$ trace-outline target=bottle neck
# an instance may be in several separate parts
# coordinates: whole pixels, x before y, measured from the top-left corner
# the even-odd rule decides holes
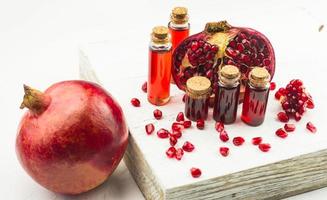
[[[168,25],[170,29],[171,28],[175,30],[186,30],[190,28],[190,24],[188,22],[181,24],[177,24],[172,21],[170,21]]]
[[[170,42],[161,44],[162,43],[156,43],[152,41],[151,41],[149,46],[151,50],[158,51],[167,51],[171,50],[172,44]]]
[[[260,85],[255,85],[252,83],[250,82],[252,81],[248,81],[248,84],[249,88],[256,90],[269,90],[269,83],[265,84],[266,85],[262,85],[258,86]]]
[[[239,84],[240,86],[240,82],[239,81],[228,83],[229,82],[224,82],[221,80],[218,81],[219,86],[227,88],[234,88],[238,87]]]

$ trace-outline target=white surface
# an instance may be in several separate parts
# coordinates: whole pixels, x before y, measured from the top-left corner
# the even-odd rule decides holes
[[[1,76],[0,81],[1,95],[0,93],[2,138],[0,142],[0,197],[4,199],[31,199],[35,200],[56,199],[144,199],[127,171],[123,168],[115,173],[103,186],[91,192],[75,197],[71,197],[55,194],[46,190],[34,182],[23,170],[16,159],[14,147],[16,130],[19,120],[23,113],[18,109],[23,93],[22,84],[25,83],[43,90],[54,82],[67,79],[77,79],[77,47],[79,43],[85,43],[92,41],[107,40],[116,36],[118,32],[123,33],[121,26],[128,22],[132,26],[132,30],[143,32],[144,37],[131,41],[134,47],[127,51],[125,47],[118,48],[114,56],[121,56],[121,51],[127,52],[146,48],[148,42],[147,37],[152,26],[159,24],[165,24],[171,8],[175,5],[186,5],[190,8],[192,24],[198,24],[219,19],[227,19],[235,24],[250,25],[266,33],[271,40],[270,28],[267,24],[278,23],[272,19],[264,24],[254,26],[254,21],[264,16],[262,12],[256,12],[252,14],[248,11],[243,17],[236,17],[237,13],[235,7],[242,7],[247,9],[254,8],[259,11],[268,6],[266,2],[258,4],[254,1],[231,3],[228,7],[220,5],[218,0],[205,4],[200,1],[133,1],[129,2],[123,1],[112,2],[108,1],[93,1],[67,0],[63,1],[37,0],[22,1],[16,0],[8,1],[0,0],[0,72]],[[294,1],[298,9],[312,18],[311,24],[301,24],[316,32],[320,24],[325,24],[326,32],[326,6],[324,0],[320,0],[304,6],[305,1]],[[291,199],[321,199],[327,195],[327,188],[297,196]],[[289,62],[295,62],[298,55],[291,55],[282,61],[277,54],[278,63],[277,72]],[[308,49],[307,45],[312,38],[308,38],[306,33],[303,38],[303,48],[297,49],[285,49],[290,52]],[[306,86],[311,89],[322,83],[317,80],[305,79]],[[125,5],[132,3],[127,10],[133,10],[134,14],[122,15],[121,10],[126,10]],[[326,44],[318,41],[316,51],[322,51]],[[316,66],[317,61],[308,59],[309,66]],[[279,10],[272,10],[265,14],[279,13]],[[273,1],[277,4],[284,4],[284,1]],[[202,28],[194,29],[191,32],[199,32]],[[272,41],[276,49],[279,42]],[[294,72],[293,76],[300,76],[299,72]],[[230,12],[221,12],[224,7]],[[123,41],[123,37],[119,37],[117,42]],[[145,54],[140,59],[148,59]],[[284,142],[289,143],[293,139],[289,139]],[[125,62],[124,58],[118,66]],[[287,31],[280,31],[281,35]],[[289,14],[285,18],[290,18]],[[134,63],[136,67],[138,63]]]

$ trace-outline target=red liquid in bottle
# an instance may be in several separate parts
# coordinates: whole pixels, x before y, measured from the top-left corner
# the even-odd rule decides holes
[[[175,28],[170,26],[172,25],[169,25],[169,30],[171,37],[172,48],[172,52],[174,52],[174,51],[183,40],[189,36],[189,27],[185,28]]]
[[[209,98],[193,98],[187,95],[186,94],[185,105],[185,114],[187,118],[193,121],[195,121],[199,119],[203,119],[203,120],[207,119],[208,114]]]

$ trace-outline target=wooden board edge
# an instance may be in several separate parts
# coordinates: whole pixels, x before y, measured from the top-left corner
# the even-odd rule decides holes
[[[327,149],[316,152],[303,155],[266,165],[219,177],[176,188],[167,189],[166,194],[166,199],[172,200],[193,199],[260,199],[280,199],[292,196],[317,189],[327,186]]]

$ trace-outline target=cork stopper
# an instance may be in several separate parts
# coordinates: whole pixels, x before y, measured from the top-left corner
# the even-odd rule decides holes
[[[252,86],[260,88],[265,88],[269,82],[270,80],[270,75],[266,68],[260,67],[254,67],[250,72],[249,77],[249,81]]]
[[[230,85],[230,86],[234,85],[238,83],[241,75],[239,70],[236,66],[232,65],[225,65],[219,72],[219,78],[222,83],[226,85]]]
[[[176,24],[182,24],[187,23],[189,19],[188,15],[188,11],[186,7],[176,7],[174,8],[173,8],[170,18],[173,23]]]
[[[223,32],[229,30],[231,27],[232,26],[228,24],[227,21],[221,21],[219,22],[208,22],[205,27],[205,31],[208,33],[213,34],[219,32]]]
[[[152,42],[160,44],[164,44],[169,42],[169,36],[168,32],[169,32],[167,27],[163,26],[157,26],[152,29],[152,31],[151,38]]]
[[[211,91],[211,83],[209,79],[205,77],[201,76],[195,76],[193,77],[188,79],[186,83],[187,90],[186,91],[188,95],[194,98],[201,98],[208,97]]]

